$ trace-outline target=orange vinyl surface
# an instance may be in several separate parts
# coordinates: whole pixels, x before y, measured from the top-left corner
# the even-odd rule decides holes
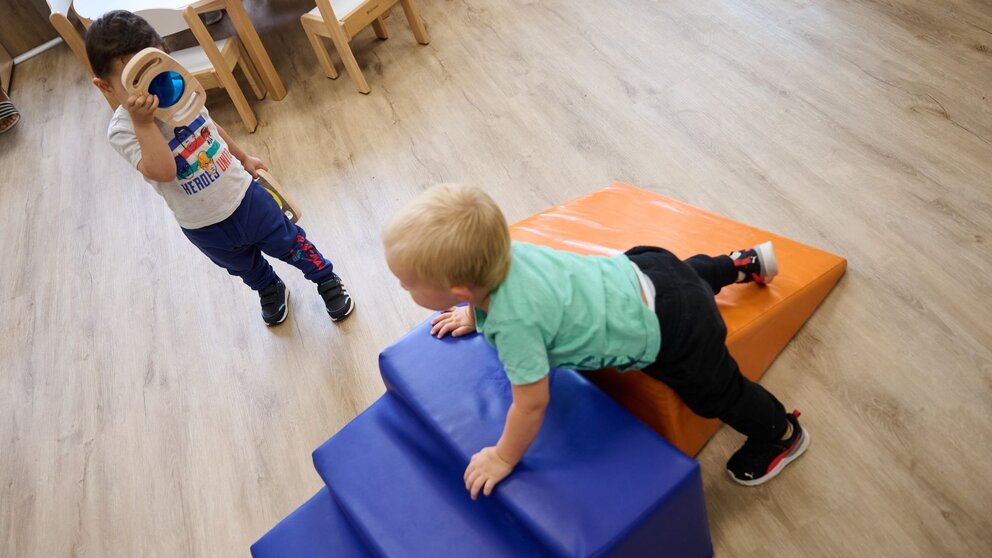
[[[652,245],[666,248],[683,259],[699,253],[724,254],[769,240],[774,242],[780,273],[771,284],[764,288],[751,284],[726,288],[715,298],[728,328],[728,347],[745,375],[752,380],[759,379],[775,358],[828,294],[846,270],[846,259],[627,184],[615,183],[587,196],[547,210],[514,224],[511,228],[512,239],[585,254],[611,255],[637,245]],[[590,379],[632,413],[688,455],[696,455],[715,432],[720,423],[714,419],[705,419],[691,412],[671,389],[639,372],[618,373],[612,369],[585,373]]]

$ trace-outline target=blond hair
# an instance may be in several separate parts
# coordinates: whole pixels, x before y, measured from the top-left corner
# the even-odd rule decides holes
[[[509,230],[504,216],[492,198],[478,187],[441,184],[432,187],[393,216],[383,231],[383,244],[390,263],[410,273],[420,281],[439,287],[465,286],[489,290],[495,289],[505,278],[509,271],[511,262]]]

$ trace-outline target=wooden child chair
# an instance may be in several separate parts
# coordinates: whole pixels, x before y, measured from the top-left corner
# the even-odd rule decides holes
[[[401,4],[417,42],[422,45],[429,44],[429,38],[417,10],[413,0],[333,0],[333,7],[331,0],[316,0],[316,7],[301,17],[301,22],[314,51],[327,77],[336,79],[338,74],[320,37],[327,37],[332,41],[348,73],[360,93],[368,94],[370,89],[349,45],[350,41],[358,32],[371,25],[378,39],[388,39],[388,34],[383,19],[397,3]]]
[[[49,20],[63,40],[69,47],[85,69],[90,77],[94,77],[85,49],[85,44],[83,36],[69,18],[72,0],[46,0],[50,10]],[[118,103],[111,95],[103,94],[113,110],[117,109]]]

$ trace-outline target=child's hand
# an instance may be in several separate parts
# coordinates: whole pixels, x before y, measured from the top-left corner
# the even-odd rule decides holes
[[[491,446],[483,449],[472,457],[464,476],[466,490],[470,491],[471,497],[474,501],[481,490],[485,496],[491,495],[493,487],[511,473],[514,467],[501,458],[497,452],[495,447]]]
[[[131,116],[133,123],[137,125],[145,125],[153,123],[155,110],[159,107],[159,98],[155,95],[150,95],[142,93],[129,96],[125,105],[125,108]]]
[[[258,178],[258,170],[269,170],[267,166],[258,158],[251,156],[246,156],[242,163],[245,169],[251,174],[253,178]]]
[[[455,337],[467,334],[475,331],[476,327],[474,315],[470,306],[455,306],[443,312],[431,321],[432,326],[431,335],[441,339],[448,333]]]

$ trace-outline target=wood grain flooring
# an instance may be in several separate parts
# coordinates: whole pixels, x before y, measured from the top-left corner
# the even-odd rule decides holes
[[[353,45],[373,93],[360,96],[346,79],[324,79],[297,20],[312,2],[249,2],[253,19],[290,93],[285,100],[252,102],[261,126],[248,136],[223,92],[211,93],[210,111],[247,149],[265,160],[303,209],[303,225],[345,278],[359,305],[354,316],[339,326],[329,323],[314,289],[286,265],[274,264],[294,293],[288,323],[268,330],[257,315],[255,294],[208,262],[183,236],[161,200],[108,145],[104,136],[110,112],[68,49],[60,47],[18,66],[13,96],[24,118],[0,141],[0,558],[81,556],[246,556],[250,544],[320,487],[308,454],[383,393],[375,362],[379,351],[426,316],[400,289],[383,262],[377,233],[392,212],[424,188],[441,180],[481,184],[502,204],[511,222],[621,179],[848,257],[848,274],[765,376],[763,383],[803,416],[814,440],[809,453],[768,486],[747,489],[730,483],[722,466],[741,438],[724,427],[700,455],[714,543],[718,556],[992,556],[992,237],[992,4],[986,0],[685,0],[610,2],[547,0],[420,0],[433,42],[422,48],[395,14],[388,42],[363,31]]]

